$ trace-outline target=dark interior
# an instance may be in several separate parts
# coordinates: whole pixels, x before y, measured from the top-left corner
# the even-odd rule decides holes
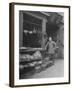
[[[46,32],[48,37],[52,37],[53,40],[56,41],[57,30],[59,29],[58,25],[55,23],[50,23],[50,22],[46,24]]]

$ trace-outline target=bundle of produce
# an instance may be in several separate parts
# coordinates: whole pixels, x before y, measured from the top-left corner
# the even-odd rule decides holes
[[[36,51],[33,55],[35,60],[36,59],[41,59],[42,57],[41,53],[39,52],[41,51]]]
[[[29,66],[33,67],[34,66],[35,66],[37,62],[32,62],[28,64],[30,65]]]
[[[21,55],[20,57],[20,61],[31,61],[29,60],[33,58],[34,57],[28,54],[25,55]]]
[[[35,64],[37,65],[41,65],[42,63],[42,61],[39,61]]]
[[[25,67],[22,65],[20,65],[19,68],[22,69]]]

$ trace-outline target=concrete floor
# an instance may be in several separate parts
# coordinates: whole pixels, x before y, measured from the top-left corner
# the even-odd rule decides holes
[[[34,74],[31,78],[42,78],[55,77],[63,77],[64,75],[64,60],[60,59],[59,60],[55,60],[55,64],[43,71],[39,73]]]

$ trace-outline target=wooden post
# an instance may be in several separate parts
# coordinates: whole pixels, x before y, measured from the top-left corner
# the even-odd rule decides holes
[[[45,48],[45,42],[44,35],[46,32],[46,21],[48,21],[44,18],[42,22],[42,42],[41,47],[44,48]]]
[[[21,10],[19,13],[19,47],[22,47],[23,45],[23,12]]]

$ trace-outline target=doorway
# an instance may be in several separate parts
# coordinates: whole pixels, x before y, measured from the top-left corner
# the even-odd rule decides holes
[[[49,23],[49,21],[46,25],[46,31],[48,39],[49,37],[53,37],[52,38],[55,42],[57,39],[57,32],[59,29],[58,25],[55,23]]]

